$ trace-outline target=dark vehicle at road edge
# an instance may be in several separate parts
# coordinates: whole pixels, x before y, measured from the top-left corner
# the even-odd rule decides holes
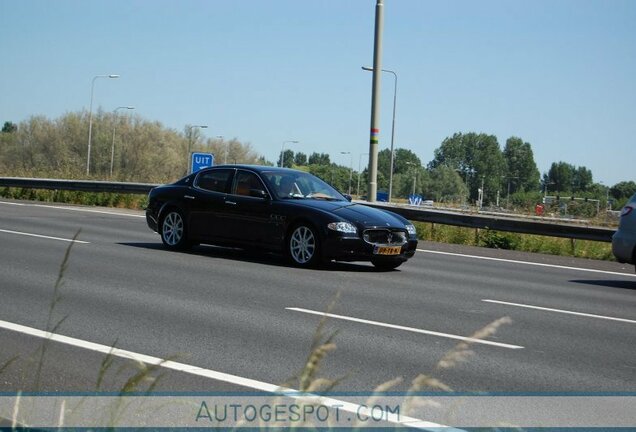
[[[614,234],[612,238],[612,251],[618,262],[625,263],[636,264],[636,194],[634,194],[622,209],[620,219],[618,230]]]
[[[199,171],[170,184],[151,189],[146,215],[147,224],[154,231],[159,233],[165,246],[172,250],[184,250],[201,243],[250,249],[258,249],[285,253],[295,266],[308,267],[333,260],[342,261],[370,261],[379,269],[394,269],[413,256],[418,244],[415,228],[408,220],[394,213],[351,202],[350,197],[345,196],[323,181],[308,173],[290,169],[261,166],[237,165],[222,165]]]

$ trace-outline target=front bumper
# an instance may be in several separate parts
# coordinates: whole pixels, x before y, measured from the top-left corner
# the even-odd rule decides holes
[[[622,263],[626,263],[635,264],[633,261],[634,255],[634,251],[636,247],[636,236],[633,234],[626,234],[619,230],[612,236],[612,251],[617,260]]]
[[[398,255],[393,255],[387,256],[374,254],[374,244],[368,243],[358,237],[352,237],[332,235],[323,240],[322,251],[323,259],[329,260],[346,261],[369,261],[374,258],[383,259],[392,259],[402,261],[406,261],[414,255],[418,244],[416,239],[410,238],[406,243],[401,246],[401,253]]]
[[[146,221],[148,226],[152,231],[157,232],[158,232],[158,222],[156,217],[153,212],[148,209],[146,212]]]

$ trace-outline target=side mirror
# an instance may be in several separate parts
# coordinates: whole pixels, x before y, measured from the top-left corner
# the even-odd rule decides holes
[[[346,199],[347,201],[351,202],[352,200],[352,196],[348,194],[343,194],[343,195]]]
[[[265,199],[267,199],[270,197],[269,196],[265,190],[259,189],[250,189],[250,196],[253,197]]]

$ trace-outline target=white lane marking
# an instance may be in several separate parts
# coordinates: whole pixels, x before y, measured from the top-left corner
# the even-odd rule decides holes
[[[311,395],[304,393],[300,393],[296,390],[264,382],[225,373],[151,356],[96,343],[57,334],[5,321],[0,320],[0,328],[36,337],[43,338],[56,342],[97,352],[152,365],[156,365],[164,368],[233,384],[270,393],[285,393],[285,396],[295,399],[305,399]],[[398,414],[387,413],[387,421],[403,426],[421,429],[428,429],[449,428],[449,426],[425,421],[419,419]],[[332,408],[338,408],[344,411],[356,414],[361,413],[365,414],[369,413],[368,407],[332,398],[316,396],[321,403]],[[444,429],[451,431],[457,431],[457,429]]]
[[[300,308],[290,307],[285,308],[285,309],[298,312],[322,316],[372,325],[407,331],[441,337],[473,343],[483,344],[512,349],[520,349],[525,348],[522,346],[502,343],[479,339],[450,334],[438,332],[403,326],[379,322],[345,316],[332,314]]]
[[[543,307],[524,304],[514,303],[495,300],[487,299],[482,299],[483,302],[495,303],[504,305],[520,307],[545,311],[574,315],[594,318],[610,320],[631,323],[636,324],[636,320],[605,316],[593,314],[571,311]]]
[[[0,204],[19,206],[36,207],[51,209],[65,210],[82,212],[102,214],[121,216],[128,217],[143,218],[147,217],[144,215],[140,215],[124,213],[110,211],[100,210],[96,210],[84,208],[62,206],[48,205],[41,204],[21,203],[17,203],[0,201]]]
[[[90,244],[90,242],[78,240],[68,239],[56,237],[42,235],[22,232],[8,230],[0,229],[0,232],[19,235],[27,236],[46,239],[62,241],[74,243],[85,244]]]
[[[558,269],[573,270],[585,272],[599,273],[613,275],[617,275],[629,277],[636,277],[636,274],[616,272],[600,270],[565,266],[550,264],[506,259],[471,255],[456,253],[429,250],[421,249],[417,249],[417,251],[427,253],[445,255],[477,259],[495,261],[534,266],[554,268]]]

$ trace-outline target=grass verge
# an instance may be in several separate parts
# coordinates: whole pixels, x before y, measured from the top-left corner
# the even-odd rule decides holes
[[[92,206],[97,206],[132,209],[144,209],[147,203],[147,195],[143,194],[124,194],[101,192],[88,192],[76,191],[54,190],[39,190],[28,188],[11,188],[5,187],[0,189],[0,197],[11,199],[63,203]]]
[[[556,255],[601,260],[614,261],[610,243],[582,240],[578,240],[535,235],[496,231],[492,230],[468,228],[428,223],[414,222],[420,240],[481,247]]]

